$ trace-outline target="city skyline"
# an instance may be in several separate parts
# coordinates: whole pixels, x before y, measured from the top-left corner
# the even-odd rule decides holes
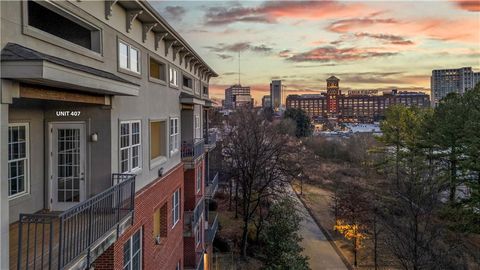
[[[344,89],[386,89],[397,88],[401,90],[429,91],[431,71],[435,69],[456,68],[470,66],[477,71],[480,66],[480,32],[480,6],[479,1],[460,1],[389,2],[323,1],[263,2],[259,1],[241,2],[222,1],[194,2],[174,2],[170,1],[152,2],[153,6],[187,39],[202,56],[208,59],[214,69],[223,71],[218,78],[212,79],[210,89],[212,97],[221,99],[226,88],[238,82],[238,53],[241,53],[241,84],[252,87],[252,95],[257,103],[269,92],[269,84],[272,79],[281,79],[287,87],[285,95],[316,93],[325,90],[323,81],[332,74],[342,79]],[[435,4],[435,9],[429,8]]]

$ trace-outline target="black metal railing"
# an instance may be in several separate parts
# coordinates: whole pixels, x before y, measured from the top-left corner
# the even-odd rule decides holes
[[[113,174],[112,178],[113,186],[85,201],[80,203],[56,216],[49,214],[20,214],[18,245],[17,269],[63,269],[75,260],[81,255],[85,254],[87,267],[91,262],[90,253],[93,244],[113,230],[119,235],[120,223],[124,218],[131,214],[133,219],[135,192],[135,175]],[[41,253],[37,254],[36,249],[41,250]]]
[[[193,213],[193,226],[195,226],[199,221],[201,216],[204,211],[205,207],[205,202],[203,198],[197,205],[194,210]]]
[[[217,138],[217,133],[213,131],[209,131],[206,135],[205,137],[206,141],[206,145],[212,146],[216,144]]]
[[[213,178],[208,184],[206,188],[206,197],[209,198],[213,198],[218,188],[219,175],[218,171]]]
[[[196,270],[204,270],[204,252],[197,252],[196,255]]]
[[[210,212],[209,215],[214,217],[211,220],[213,220],[211,224],[210,225],[210,218],[209,221],[208,227],[206,230],[206,243],[210,244],[213,243],[216,233],[218,229],[218,214],[215,212]]]
[[[191,158],[195,159],[204,153],[204,139],[202,138],[198,138],[188,141],[186,141],[182,142],[181,149],[181,157],[184,158]]]

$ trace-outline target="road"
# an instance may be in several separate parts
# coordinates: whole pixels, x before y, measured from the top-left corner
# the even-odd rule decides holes
[[[303,219],[299,233],[303,239],[301,245],[304,249],[303,254],[309,257],[309,262],[311,270],[333,270],[348,269],[325,236],[321,230],[317,225],[297,196],[294,193],[291,189],[292,196],[298,203],[298,208],[302,215]]]

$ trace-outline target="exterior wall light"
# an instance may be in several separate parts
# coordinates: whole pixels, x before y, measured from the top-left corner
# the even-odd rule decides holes
[[[96,133],[94,133],[90,135],[91,141],[92,142],[97,142],[98,140],[98,133],[94,132]]]

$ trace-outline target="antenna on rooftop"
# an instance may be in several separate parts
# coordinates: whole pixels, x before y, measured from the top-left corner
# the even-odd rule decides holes
[[[240,72],[240,49],[238,52],[238,84],[241,85],[241,80],[239,79],[241,79],[240,75],[241,77]]]

